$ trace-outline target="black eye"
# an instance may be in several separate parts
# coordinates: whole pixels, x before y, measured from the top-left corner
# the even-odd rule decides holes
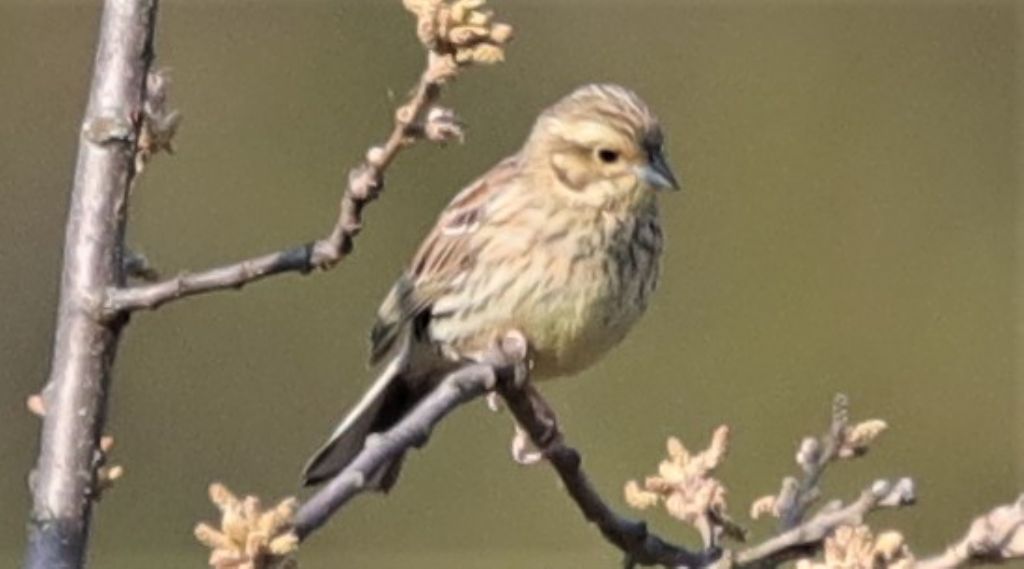
[[[598,159],[602,162],[606,164],[610,164],[615,162],[620,158],[620,153],[614,150],[608,149],[599,149],[597,152]]]

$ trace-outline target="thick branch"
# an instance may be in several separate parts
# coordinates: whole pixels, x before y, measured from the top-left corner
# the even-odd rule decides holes
[[[423,116],[440,95],[441,85],[451,73],[446,60],[430,52],[425,69],[409,100],[397,110],[392,130],[383,145],[370,148],[364,161],[349,172],[347,187],[340,200],[338,217],[333,227],[326,236],[313,242],[195,273],[184,273],[168,280],[151,284],[112,288],[107,291],[104,309],[109,316],[141,309],[154,309],[168,302],[199,294],[229,289],[237,289],[270,276],[294,272],[304,274],[317,269],[330,269],[345,259],[352,250],[355,238],[362,229],[362,213],[365,206],[379,197],[383,189],[385,172],[401,150],[419,138],[422,130],[420,123]]]
[[[915,500],[914,485],[910,479],[905,478],[893,483],[883,480],[876,481],[871,487],[863,492],[857,500],[844,507],[837,501],[829,504],[810,519],[758,545],[739,552],[734,556],[734,567],[775,567],[788,560],[812,555],[818,551],[825,539],[839,526],[856,526],[861,524],[865,515],[872,510],[883,507],[899,507],[912,504]]]
[[[30,478],[33,502],[25,567],[29,569],[77,568],[83,566],[99,453],[98,443],[104,422],[110,371],[122,320],[101,318],[102,302],[106,289],[122,285],[122,242],[128,188],[135,174],[133,165],[146,77],[152,57],[152,42],[157,0],[109,0],[105,1],[88,104],[79,141],[79,150],[66,230],[59,310],[49,381],[42,394],[46,408],[38,463]]]

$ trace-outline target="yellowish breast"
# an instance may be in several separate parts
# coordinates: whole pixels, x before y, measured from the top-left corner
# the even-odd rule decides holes
[[[535,360],[534,377],[540,379],[577,373],[590,366],[620,342],[644,312],[657,281],[660,269],[661,237],[656,217],[629,220],[623,225],[609,223],[604,234],[570,244],[573,254],[556,250],[544,251],[566,261],[549,261],[551,268],[547,278],[552,282],[531,302],[523,303],[513,319],[530,340]]]
[[[433,340],[463,355],[485,351],[497,337],[512,329],[522,332],[529,340],[534,359],[533,378],[540,379],[576,374],[591,365],[622,340],[643,313],[658,280],[662,242],[654,205],[637,215],[615,216],[599,212],[595,215],[580,216],[571,211],[533,212],[546,217],[492,232],[492,227],[481,228],[488,247],[479,257],[500,261],[476,264],[459,285],[437,302],[429,333]]]

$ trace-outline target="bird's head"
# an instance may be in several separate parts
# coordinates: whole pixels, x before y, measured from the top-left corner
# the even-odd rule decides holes
[[[628,88],[609,84],[591,84],[579,88],[542,113],[524,148],[528,160],[542,170],[546,168],[558,181],[559,191],[571,193],[576,200],[600,206],[646,199],[653,190],[678,189],[679,185],[663,154],[663,134],[656,118],[644,102]]]

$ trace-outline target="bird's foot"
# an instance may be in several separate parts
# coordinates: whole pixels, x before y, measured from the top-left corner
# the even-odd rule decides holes
[[[515,430],[510,449],[513,458],[518,464],[527,466],[535,464],[544,458],[544,453],[531,440],[528,433],[517,423],[514,424]]]
[[[513,374],[512,378],[514,388],[521,389],[525,387],[529,378],[529,373],[531,366],[529,344],[524,334],[518,330],[513,329],[505,333],[497,342],[497,348],[505,365],[511,366]]]
[[[488,407],[492,412],[499,413],[504,411],[504,405],[502,401],[501,397],[496,391],[492,391],[486,395],[486,403]]]

